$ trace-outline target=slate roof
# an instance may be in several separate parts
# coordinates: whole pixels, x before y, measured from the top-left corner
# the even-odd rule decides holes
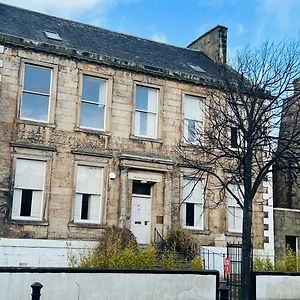
[[[184,48],[169,45],[96,27],[39,13],[3,4],[0,3],[0,42],[5,43],[9,42],[9,37],[14,38],[18,38],[18,42],[29,40],[31,41],[31,46],[38,48],[40,44],[44,50],[47,49],[51,52],[51,48],[56,49],[56,53],[66,49],[72,50],[74,55],[80,51],[84,51],[86,59],[91,53],[94,58],[97,54],[99,60],[103,59],[107,63],[110,61],[121,65],[143,71],[174,78],[195,82],[201,82],[215,80],[218,76],[218,71],[220,66],[216,64],[204,54],[202,52]],[[48,31],[58,33],[62,40],[58,41],[47,38],[44,31]],[[201,72],[194,70],[191,65],[200,67],[206,72]],[[49,48],[44,48],[46,44]]]

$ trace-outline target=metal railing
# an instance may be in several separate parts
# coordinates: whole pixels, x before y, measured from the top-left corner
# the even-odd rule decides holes
[[[154,243],[158,246],[156,247],[160,250],[158,251],[164,251],[166,248],[167,244],[163,237],[162,236],[156,228],[154,228]]]

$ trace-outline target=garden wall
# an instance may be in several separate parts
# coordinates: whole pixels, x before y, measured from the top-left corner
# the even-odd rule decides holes
[[[48,300],[65,299],[94,300],[98,299],[107,300],[119,299],[122,300],[151,300],[149,299],[158,300],[180,299],[185,300],[216,300],[219,280],[219,273],[216,271],[171,271],[149,270],[106,270],[84,269],[52,268],[0,268],[0,291],[1,299],[20,300],[31,300],[31,284],[37,281],[43,284],[41,300]]]
[[[255,289],[256,296],[256,300],[300,300],[300,273],[288,272],[253,272],[254,285]]]

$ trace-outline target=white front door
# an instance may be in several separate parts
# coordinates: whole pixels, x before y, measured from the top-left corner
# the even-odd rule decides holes
[[[145,244],[150,244],[151,224],[151,196],[147,195],[132,195],[132,202],[131,225],[131,230],[135,236],[138,243]]]

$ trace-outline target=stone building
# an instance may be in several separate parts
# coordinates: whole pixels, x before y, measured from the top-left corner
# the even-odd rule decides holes
[[[274,168],[274,180],[273,187],[274,197],[274,223],[275,245],[275,255],[280,258],[283,258],[287,247],[291,248],[296,253],[298,253],[300,248],[299,242],[300,234],[300,190],[299,171],[291,170],[294,162],[288,159],[285,162],[288,167],[286,170],[282,171]],[[294,135],[300,136],[299,132],[300,128],[299,124],[300,116],[299,106],[300,80],[294,81],[294,95],[292,99],[296,100],[294,104],[289,106],[282,118],[281,123],[281,129],[280,134],[284,137],[286,136],[288,141],[292,130]]]
[[[241,241],[241,209],[229,200],[214,210],[206,210],[203,206],[203,187],[200,182],[192,189],[193,182],[189,179],[190,170],[181,167],[173,150],[177,144],[192,141],[187,129],[203,124],[199,108],[206,97],[208,89],[215,88],[219,67],[226,62],[227,28],[219,25],[195,41],[186,49],[127,35],[6,5],[0,3],[0,148],[0,207],[1,265],[55,266],[66,264],[66,243],[90,245],[89,241],[96,241],[108,225],[126,226],[131,229],[140,243],[150,243],[158,233],[164,237],[173,224],[180,223],[194,234],[201,244],[225,251],[226,242]],[[263,241],[266,236],[265,248],[272,253],[272,205],[260,205],[255,209],[254,238]],[[269,197],[270,190],[266,189],[266,194],[261,193],[260,197]],[[185,201],[181,200],[191,192],[191,197]],[[266,222],[271,225],[264,230]],[[262,213],[270,209],[269,215]]]

